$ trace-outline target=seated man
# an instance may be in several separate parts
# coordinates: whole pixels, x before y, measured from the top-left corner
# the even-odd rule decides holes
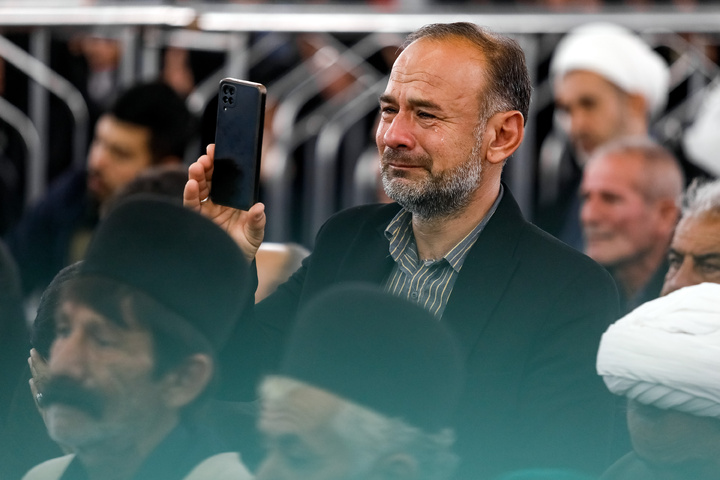
[[[603,475],[602,480],[717,480],[720,476],[720,354],[720,284],[704,283],[678,290],[668,295],[644,304],[612,325],[603,336],[598,353],[597,368],[611,392],[627,397],[629,402],[627,416],[633,452],[622,458]]]
[[[102,222],[75,277],[64,283],[54,320],[55,330],[47,365],[47,379],[38,392],[50,438],[75,453],[42,463],[26,473],[25,480],[65,479],[250,479],[250,475],[239,459],[213,433],[199,424],[196,417],[211,388],[217,369],[214,356],[238,317],[240,308],[233,299],[247,287],[247,264],[235,243],[209,220],[163,200],[144,197],[121,204]]]
[[[703,182],[694,180],[683,199],[681,219],[672,238],[668,260],[669,268],[665,278],[662,293],[666,294],[686,286],[694,285],[704,282],[720,283],[720,180]]]
[[[548,148],[540,162],[548,167],[540,169],[540,205],[537,221],[539,226],[574,247],[582,248],[578,220],[579,199],[576,194],[584,165],[597,148],[610,141],[624,136],[649,135],[654,119],[663,111],[667,101],[670,78],[670,70],[665,60],[642,38],[626,28],[616,24],[595,22],[576,27],[564,36],[557,46],[550,64],[550,73],[556,109],[557,130],[563,131],[567,138],[558,141],[557,149]]]
[[[608,269],[615,280],[621,297],[623,313],[627,313],[644,302],[655,298],[659,295],[667,268],[666,260],[668,247],[679,216],[678,200],[683,191],[684,179],[681,166],[671,152],[647,137],[625,137],[602,146],[590,160],[584,169],[580,192],[582,203],[580,215],[586,254]]]
[[[268,452],[257,473],[258,480],[315,480],[424,479],[442,480],[450,478],[457,460],[451,451],[453,436],[448,426],[461,390],[463,370],[457,345],[446,329],[422,308],[369,286],[353,283],[331,288],[318,296],[302,310],[290,338],[278,375],[265,377],[260,388],[262,408],[259,428],[268,446]]]
[[[192,117],[182,99],[167,85],[154,82],[137,84],[121,94],[109,110],[99,118],[88,153],[86,169],[69,171],[55,181],[44,197],[26,213],[18,224],[7,236],[7,243],[21,270],[24,291],[27,295],[41,292],[60,269],[82,258],[93,231],[97,224],[101,207],[117,192],[130,182],[140,173],[153,166],[181,164],[193,129]]]

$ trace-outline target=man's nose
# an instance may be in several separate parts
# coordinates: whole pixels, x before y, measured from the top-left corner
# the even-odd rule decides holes
[[[399,149],[412,150],[415,146],[415,139],[412,133],[412,123],[409,113],[397,113],[389,123],[381,123],[380,127],[382,143],[386,146],[395,149]]]
[[[87,369],[88,357],[87,346],[82,334],[78,332],[74,332],[66,337],[57,338],[52,344],[48,366],[51,375],[60,375],[75,379],[82,379],[85,375]]]
[[[697,274],[690,259],[685,259],[679,267],[675,270],[671,269],[666,276],[661,294],[665,295],[684,287],[698,284],[702,282],[702,280]]]

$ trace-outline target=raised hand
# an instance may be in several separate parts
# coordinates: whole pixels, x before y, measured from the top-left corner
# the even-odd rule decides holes
[[[266,220],[263,203],[257,203],[251,207],[249,211],[245,211],[213,203],[209,196],[213,171],[214,153],[214,144],[210,144],[207,148],[207,153],[189,166],[188,174],[189,178],[184,190],[183,202],[185,206],[199,212],[206,217],[210,219],[226,231],[238,244],[248,261],[252,261],[263,240]]]

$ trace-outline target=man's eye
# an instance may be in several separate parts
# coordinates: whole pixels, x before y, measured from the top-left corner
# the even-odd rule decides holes
[[[417,116],[418,115],[421,118],[427,119],[431,119],[435,118],[435,116],[429,113],[425,112],[418,112]]]
[[[397,112],[397,110],[393,107],[387,106],[383,106],[385,107],[381,107],[381,113],[384,114],[393,114]]]
[[[705,262],[698,264],[698,269],[704,273],[705,274],[715,274],[720,271],[720,265],[715,263],[703,263]]]

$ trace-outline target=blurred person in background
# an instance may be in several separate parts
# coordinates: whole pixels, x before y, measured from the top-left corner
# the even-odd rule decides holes
[[[220,370],[215,356],[241,311],[233,299],[248,287],[247,265],[241,251],[228,235],[207,219],[163,199],[146,197],[131,199],[115,208],[101,224],[75,276],[63,284],[53,322],[56,330],[48,354],[45,381],[35,387],[50,437],[73,453],[38,464],[25,475],[25,480],[74,479],[222,479],[249,480],[251,476],[234,451],[200,421],[200,411],[210,397]],[[213,249],[202,249],[205,243],[213,245]],[[206,280],[197,283],[196,274]]]
[[[449,480],[458,462],[453,450],[451,420],[463,387],[464,373],[457,343],[451,332],[423,308],[389,294],[376,286],[349,282],[321,293],[301,311],[287,344],[279,371],[264,378],[260,386],[261,412],[258,425],[268,451],[257,472],[257,480]]]
[[[576,28],[567,33],[557,46],[550,63],[550,72],[558,126],[567,136],[567,142],[561,142],[560,151],[551,154],[561,156],[557,168],[547,173],[549,177],[540,179],[542,189],[551,184],[552,194],[541,191],[536,221],[540,227],[577,249],[582,250],[581,230],[579,224],[579,200],[577,191],[585,164],[596,149],[608,141],[625,136],[646,136],[650,134],[651,121],[663,111],[667,102],[670,74],[667,62],[636,34],[622,26],[608,23],[590,23]],[[547,174],[541,169],[540,175]]]
[[[667,252],[680,212],[679,202],[683,191],[684,177],[680,164],[670,151],[646,137],[626,137],[609,142],[597,149],[585,167],[580,188],[581,206],[580,217],[585,245],[585,253],[609,270],[618,285],[624,315],[644,302],[659,296],[667,269]]]
[[[123,93],[109,110],[101,116],[96,125],[94,137],[88,153],[87,168],[83,170],[72,170],[57,179],[45,196],[24,215],[19,223],[7,236],[7,242],[20,268],[25,296],[41,292],[60,269],[81,259],[99,218],[99,211],[103,204],[141,172],[152,166],[182,163],[186,147],[194,125],[185,104],[170,87],[161,83],[153,82],[133,86]]]

